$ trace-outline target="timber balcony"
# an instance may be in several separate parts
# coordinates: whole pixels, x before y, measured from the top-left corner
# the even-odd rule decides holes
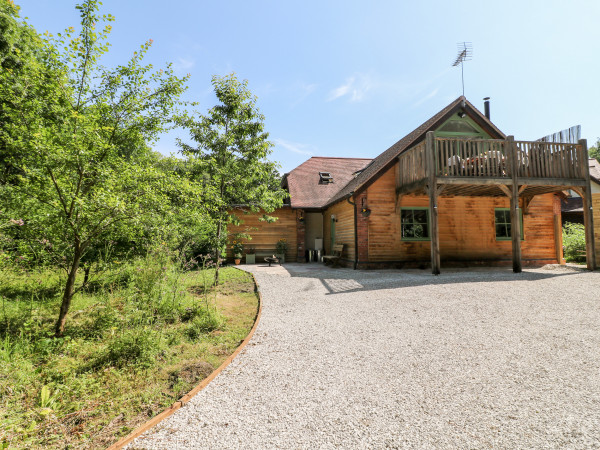
[[[521,266],[519,205],[526,209],[534,196],[547,193],[558,192],[570,189],[576,192],[583,198],[588,268],[595,270],[595,255],[587,145],[586,140],[580,140],[577,144],[534,141],[515,141],[511,135],[504,140],[482,139],[436,138],[433,132],[428,132],[424,141],[398,155],[396,190],[398,196],[410,194],[424,194],[429,196],[431,225],[432,269],[434,274],[439,273],[439,243],[437,237],[437,196],[508,196],[510,201],[513,253],[513,268],[515,272],[521,272]]]

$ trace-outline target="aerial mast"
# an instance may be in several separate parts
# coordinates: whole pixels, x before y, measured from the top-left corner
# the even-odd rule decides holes
[[[459,65],[461,66],[462,90],[462,94],[464,97],[464,62],[472,60],[472,42],[463,42],[457,44],[458,52],[457,56],[452,66],[455,67]]]

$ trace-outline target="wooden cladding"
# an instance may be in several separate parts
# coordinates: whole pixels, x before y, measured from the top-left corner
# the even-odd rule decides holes
[[[440,196],[438,200],[440,254],[442,269],[445,261],[503,261],[508,265],[512,259],[511,240],[496,240],[494,208],[509,208],[510,202],[508,197]],[[410,262],[421,261],[425,263],[430,261],[430,241],[403,241],[401,235],[401,208],[429,207],[429,197],[424,195],[402,195],[395,203],[395,181],[394,170],[390,169],[367,189],[367,203],[372,212],[369,217],[368,240],[369,262]],[[554,194],[534,196],[523,216],[524,239],[521,244],[522,248],[522,257],[526,260],[556,262],[556,237],[554,227]],[[600,194],[596,200],[600,203]],[[600,239],[600,226],[598,232]]]
[[[587,163],[583,146],[579,144],[545,142],[517,141],[511,143],[507,140],[444,138],[435,138],[434,172],[437,178],[452,177],[481,178],[512,178],[512,170],[511,154],[516,151],[516,166],[517,174],[519,178],[584,179]],[[427,179],[426,147],[424,141],[399,155],[398,160],[397,187],[405,186]]]
[[[354,260],[355,256],[354,213],[353,206],[346,201],[341,201],[328,208],[325,212],[323,218],[323,234],[325,251],[330,255],[332,251],[331,238],[332,215],[335,216],[335,244],[344,244],[344,250],[342,255],[342,259]]]
[[[238,226],[231,224],[228,227],[228,234],[227,257],[233,257],[231,248],[233,237],[236,233],[248,233],[253,238],[249,241],[244,240],[244,252],[250,247],[255,249],[258,254],[263,255],[268,253],[274,255],[277,242],[281,239],[286,239],[287,244],[286,261],[293,262],[297,261],[297,224],[296,211],[288,207],[284,207],[276,210],[268,215],[279,219],[272,223],[259,220],[263,215],[263,211],[259,213],[249,212],[246,214],[242,211],[234,211],[241,222]],[[257,263],[263,263],[263,260],[257,258]]]
[[[401,154],[398,158],[397,185],[400,186],[406,185],[426,179],[426,165],[425,142],[422,143]]]
[[[594,232],[596,245],[596,249],[600,249],[600,215],[594,219]],[[592,201],[593,211],[600,211],[600,193],[595,193],[591,195]],[[600,252],[596,251],[596,263],[600,266]]]

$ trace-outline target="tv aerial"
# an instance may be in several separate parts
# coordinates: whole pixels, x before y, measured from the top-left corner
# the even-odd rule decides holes
[[[459,65],[461,66],[462,90],[462,94],[464,97],[464,62],[472,60],[472,56],[473,52],[472,43],[470,42],[463,42],[457,44],[458,53],[456,58],[452,66],[455,67]]]

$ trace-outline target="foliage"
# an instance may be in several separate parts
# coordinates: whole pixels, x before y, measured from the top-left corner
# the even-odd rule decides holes
[[[590,158],[595,158],[599,163],[600,161],[600,139],[599,137],[595,144],[588,149],[588,154]]]
[[[203,361],[210,367],[216,367],[233,352],[252,326],[258,304],[251,277],[244,272],[230,268],[222,269],[221,283],[216,289],[206,286],[215,274],[208,261],[203,270],[185,272],[177,255],[160,246],[144,257],[128,262],[112,262],[89,291],[84,289],[74,300],[72,319],[62,339],[51,338],[54,323],[46,317],[60,300],[59,287],[64,276],[57,270],[0,270],[0,444],[10,442],[12,448],[105,448],[139,424],[171,404],[202,379],[190,377],[173,385],[171,373],[184,373],[186,368]]]
[[[151,40],[142,45],[126,64],[112,69],[100,66],[100,57],[109,49],[106,40],[110,30],[111,15],[99,16],[97,0],[87,0],[80,6],[81,30],[77,35],[72,27],[56,37],[48,36],[44,39],[35,36],[30,39],[36,50],[22,71],[3,71],[0,77],[0,95],[5,121],[0,124],[2,147],[10,166],[15,167],[3,187],[10,208],[26,221],[19,238],[34,251],[51,254],[53,263],[62,266],[67,274],[56,331],[58,336],[64,332],[66,317],[75,289],[75,280],[80,263],[92,260],[106,240],[133,242],[169,233],[168,212],[174,208],[194,210],[192,199],[199,198],[193,186],[177,173],[159,170],[156,155],[147,147],[173,120],[173,112],[187,79],[175,77],[170,67],[152,73],[152,67],[142,65],[142,59],[151,46]],[[11,27],[20,35],[30,35],[32,30],[13,21]],[[100,31],[95,27],[103,21],[107,25]]]
[[[196,181],[202,185],[205,199],[214,207],[209,213],[215,227],[211,232],[211,243],[218,261],[227,239],[227,224],[240,222],[233,210],[236,205],[245,205],[254,211],[262,210],[268,213],[281,205],[286,192],[279,188],[277,166],[266,159],[271,151],[272,143],[268,141],[268,134],[264,130],[264,118],[256,106],[256,99],[247,88],[247,81],[240,82],[233,73],[224,77],[214,76],[212,81],[219,104],[210,109],[206,115],[200,115],[196,120],[190,119],[185,123],[197,148],[179,141],[181,152],[185,157]],[[218,283],[218,266],[215,275],[215,283]]]
[[[237,256],[241,256],[243,252],[244,248],[243,242],[235,240],[233,242],[232,248],[233,254]]]
[[[585,254],[586,250],[585,233],[585,227],[581,224],[566,222],[563,227],[563,242],[565,259],[569,262],[585,262],[586,257]]]
[[[278,254],[285,254],[285,253],[287,249],[287,243],[286,239],[282,238],[278,240],[278,241],[276,244],[276,250]]]

